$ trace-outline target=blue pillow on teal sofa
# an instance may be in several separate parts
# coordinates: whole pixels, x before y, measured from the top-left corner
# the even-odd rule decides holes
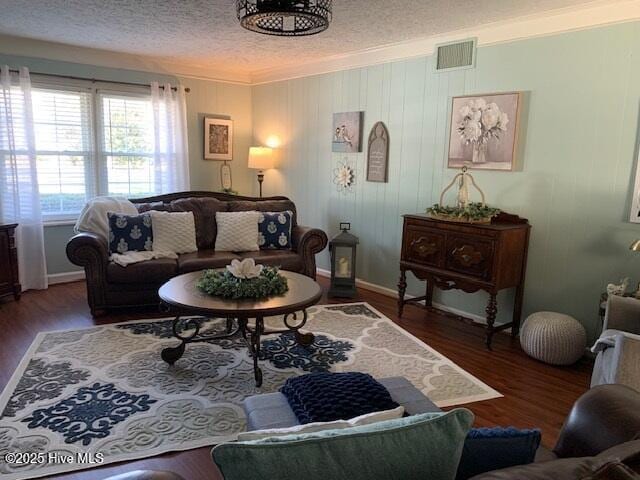
[[[473,422],[473,414],[467,409],[456,409],[445,413],[428,413],[351,428],[280,437],[248,442],[227,443],[216,446],[212,451],[213,459],[226,480],[454,480],[465,438]]]
[[[541,440],[541,432],[537,429],[518,430],[512,427],[503,428],[496,427],[494,428],[475,428],[470,431],[465,441],[462,455],[458,469],[456,480],[465,480],[479,474],[504,468],[532,463]]]
[[[152,220],[151,215],[147,213],[133,216],[110,212],[108,213],[109,233],[109,253],[118,253],[122,254],[131,251],[148,251],[152,250],[153,241]]]
[[[258,225],[259,233],[258,243],[261,250],[268,249],[292,249],[291,236],[293,211],[284,211],[282,212],[260,212],[259,223]]]

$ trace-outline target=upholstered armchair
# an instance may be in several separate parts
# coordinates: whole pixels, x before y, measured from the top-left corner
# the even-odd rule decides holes
[[[626,385],[640,391],[640,300],[632,297],[624,297],[612,295],[608,299],[602,334],[592,350],[597,353],[591,382],[591,386],[616,383]]]

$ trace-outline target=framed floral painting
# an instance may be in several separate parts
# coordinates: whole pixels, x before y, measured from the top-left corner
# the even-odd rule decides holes
[[[518,146],[518,135],[522,97],[522,92],[498,93],[453,97],[452,102],[448,159],[448,168],[460,168],[465,166],[474,169],[498,170],[511,171],[515,169]]]

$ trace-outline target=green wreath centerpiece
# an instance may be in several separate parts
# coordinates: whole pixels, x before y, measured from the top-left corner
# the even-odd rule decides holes
[[[231,264],[224,269],[212,270],[214,269],[205,270],[196,285],[201,290],[207,294],[233,300],[246,299],[261,299],[286,293],[288,289],[287,278],[280,274],[277,267],[257,265],[253,259],[233,260]]]
[[[480,202],[472,202],[465,206],[443,206],[439,204],[435,204],[425,211],[433,218],[449,221],[467,223],[475,223],[486,224],[491,223],[492,218],[496,216],[500,213],[499,209],[490,207]]]

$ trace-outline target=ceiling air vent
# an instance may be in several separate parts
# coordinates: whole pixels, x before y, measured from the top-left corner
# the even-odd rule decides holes
[[[450,71],[450,70],[471,68],[475,67],[476,38],[467,40],[437,45],[436,48],[436,59],[435,66],[436,72]]]

